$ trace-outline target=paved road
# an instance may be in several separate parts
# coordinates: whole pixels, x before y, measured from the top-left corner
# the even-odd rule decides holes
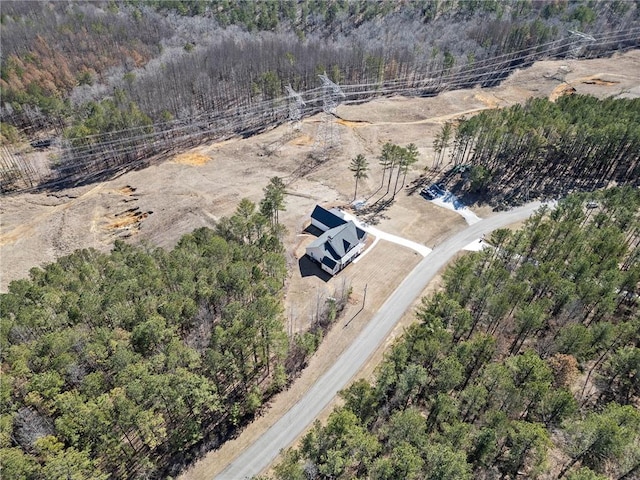
[[[522,207],[504,212],[483,220],[468,227],[437,247],[414,268],[378,311],[349,348],[337,359],[335,363],[298,402],[254,443],[229,464],[216,479],[223,480],[239,480],[259,474],[262,470],[270,465],[282,449],[288,447],[314,420],[336,395],[338,391],[346,387],[376,349],[385,339],[396,324],[434,276],[457,252],[478,238],[496,229],[528,218],[542,203],[535,202]]]

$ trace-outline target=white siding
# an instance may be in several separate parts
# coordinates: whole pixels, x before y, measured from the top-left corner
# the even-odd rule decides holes
[[[312,218],[311,221],[311,225],[312,225],[318,228],[324,232],[330,229],[325,225],[318,220],[314,218]]]
[[[307,248],[306,251],[307,255],[308,255],[316,261],[321,262],[323,258],[324,254],[324,252],[322,246],[317,246],[319,247],[311,248]]]
[[[332,275],[335,275],[341,268],[340,264],[336,264],[336,265],[332,271],[328,266],[327,266],[324,264],[320,264],[322,270],[326,271],[327,272]]]
[[[364,245],[363,243],[359,243],[358,245],[351,250],[343,257],[342,258],[340,262],[341,268],[342,268],[351,261],[358,255],[363,251]]]

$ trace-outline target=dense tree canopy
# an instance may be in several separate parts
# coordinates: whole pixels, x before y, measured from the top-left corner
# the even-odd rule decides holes
[[[190,458],[190,449],[204,441],[215,444],[225,440],[235,427],[255,414],[266,397],[286,385],[285,361],[289,347],[282,320],[281,294],[287,270],[281,244],[268,222],[249,200],[242,200],[234,216],[221,220],[217,233],[205,227],[183,237],[173,250],[132,246],[118,241],[110,255],[84,249],[44,267],[32,269],[29,280],[14,281],[0,299],[2,369],[0,457],[3,479],[97,478],[155,478]]]
[[[457,126],[450,158],[456,167],[466,165],[469,169],[462,181],[468,180],[472,191],[483,192],[493,204],[522,202],[535,197],[556,198],[573,190],[587,190],[607,186],[612,180],[619,184],[637,185],[640,175],[640,99],[608,98],[601,100],[591,96],[573,95],[560,97],[556,102],[541,98],[532,98],[525,104],[497,110],[486,110],[462,122]]]
[[[617,188],[570,196],[553,209],[543,208],[518,231],[500,229],[488,239],[492,247],[464,256],[446,270],[444,290],[423,300],[417,312],[418,320],[389,351],[373,384],[361,379],[341,393],[345,404],[330,415],[326,425],[316,423],[297,450],[288,452],[274,473],[277,479],[318,478],[435,479],[536,477],[541,474],[571,478],[634,478],[640,470],[640,420],[638,378],[638,340],[640,336],[640,192],[631,188]]]

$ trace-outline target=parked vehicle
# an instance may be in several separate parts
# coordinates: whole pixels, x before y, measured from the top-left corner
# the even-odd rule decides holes
[[[442,184],[433,184],[432,186],[426,187],[421,191],[421,195],[425,196],[426,198],[431,199],[442,197],[447,193]]]
[[[445,195],[446,194],[446,190],[445,190],[443,185],[441,184],[435,184],[430,187],[430,188],[435,197],[440,197]]]
[[[428,188],[424,188],[420,193],[422,196],[430,200],[434,198],[434,196],[430,189]]]
[[[40,149],[45,149],[49,147],[53,144],[53,139],[49,138],[47,139],[41,139],[32,141],[30,144],[33,148]]]

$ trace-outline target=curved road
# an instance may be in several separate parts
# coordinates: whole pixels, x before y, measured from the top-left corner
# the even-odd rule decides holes
[[[255,442],[230,463],[216,478],[222,480],[239,480],[257,475],[272,463],[282,449],[288,447],[314,420],[336,395],[338,391],[345,388],[381,343],[439,270],[460,250],[478,238],[494,230],[528,218],[542,203],[534,202],[521,207],[497,214],[468,227],[438,246],[417,265],[390,296],[352,344],[343,353],[334,364],[293,407],[274,424]]]

